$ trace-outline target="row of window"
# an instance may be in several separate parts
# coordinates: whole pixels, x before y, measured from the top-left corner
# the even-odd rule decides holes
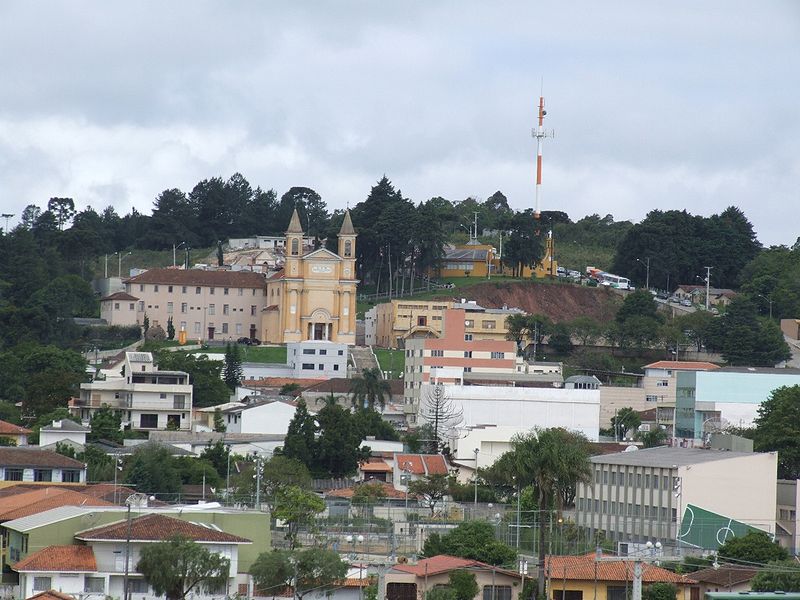
[[[596,484],[607,484],[621,486],[627,485],[629,487],[660,489],[670,489],[670,482],[674,488],[678,479],[674,476],[671,483],[669,475],[662,475],[647,473],[643,473],[621,472],[596,469],[594,479]]]
[[[327,349],[320,349],[317,353],[317,349],[311,348],[303,348],[303,355],[314,355],[318,353],[320,355],[327,355]],[[344,352],[343,350],[338,350],[337,354],[340,356],[343,356]]]
[[[194,322],[193,327],[193,334],[202,334],[202,329],[201,322]],[[234,330],[237,335],[242,335],[243,331],[243,327],[241,323],[236,323]],[[221,333],[225,334],[227,333],[231,333],[228,322],[222,324]],[[180,321],[180,330],[188,331],[186,321]],[[216,329],[215,324],[211,321],[208,325],[209,329]],[[255,328],[255,324],[251,324],[249,329],[254,330]]]
[[[94,577],[86,575],[84,581],[84,593],[105,593],[105,579],[102,577]],[[146,594],[149,592],[149,587],[145,579],[140,578],[132,578],[128,580],[129,593]],[[48,576],[35,576],[33,579],[33,591],[38,592],[52,590],[52,578]],[[72,575],[70,574],[61,574],[62,577]]]
[[[601,513],[601,508],[603,514],[627,517],[642,517],[646,519],[651,519],[665,521],[671,518],[672,522],[676,522],[677,516],[677,509],[673,508],[644,505],[603,500],[603,501],[580,498],[578,500],[578,511],[592,511],[597,514]]]
[[[146,292],[146,284],[138,284],[139,292]],[[190,286],[181,286],[181,294],[187,294]],[[244,288],[233,288],[237,290],[237,296],[244,296]],[[196,285],[194,293],[198,295],[202,293],[202,287]],[[166,286],[168,293],[173,293],[176,286],[170,285]],[[230,295],[231,288],[225,287],[223,289],[223,295]],[[212,287],[208,287],[209,295],[215,295],[215,290],[218,288]],[[159,292],[160,288],[159,284],[153,284],[153,292]],[[257,296],[258,288],[252,288],[252,295]],[[263,295],[266,295],[265,290]]]
[[[4,474],[4,481],[23,481],[24,472],[24,468],[18,468],[6,467]],[[53,469],[33,469],[33,481],[40,482],[53,482]],[[61,482],[77,483],[80,482],[80,471],[72,469],[61,469]]]
[[[181,303],[180,311],[182,314],[186,314],[191,310],[202,310],[202,307],[189,306],[186,302]],[[237,307],[231,308],[229,304],[223,304],[222,315],[228,315],[232,312],[237,312]],[[208,315],[216,315],[216,305],[212,303],[208,305]],[[167,302],[167,313],[171,315],[174,311],[174,307],[173,302]],[[257,305],[250,305],[250,316],[257,316]],[[238,312],[244,312],[244,308],[239,307]],[[159,309],[159,305],[155,305],[155,309]],[[153,308],[151,304],[148,308]]]
[[[301,367],[303,371],[304,370],[314,370],[315,366],[313,363],[302,363]],[[333,371],[339,371],[339,365],[334,363],[333,367]],[[325,366],[324,364],[318,364],[318,370],[324,370]]]

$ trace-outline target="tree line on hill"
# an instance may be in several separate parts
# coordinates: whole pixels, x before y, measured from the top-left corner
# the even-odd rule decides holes
[[[188,193],[172,188],[159,193],[150,215],[133,210],[121,217],[110,205],[97,213],[91,206],[78,211],[72,198],[53,197],[42,208],[31,204],[22,212],[20,224],[0,237],[0,399],[28,403],[33,418],[64,404],[85,376],[79,351],[125,346],[139,337],[137,328],[91,328],[75,324],[73,317],[99,316],[98,299],[88,282],[104,268],[104,254],[145,249],[165,250],[184,242],[188,247],[211,246],[231,237],[283,233],[296,206],[306,232],[334,248],[344,211],[330,211],[319,193],[307,187],[293,187],[280,197],[272,190],[254,187],[238,172],[226,180],[218,177],[201,181]],[[710,217],[693,216],[683,211],[652,211],[641,223],[615,222],[611,216],[590,215],[574,222],[562,211],[543,212],[538,228],[529,211],[514,211],[501,191],[482,201],[472,198],[456,202],[438,196],[416,203],[404,196],[385,176],[350,210],[358,235],[359,278],[371,289],[402,288],[438,262],[448,241],[464,242],[476,211],[478,216],[479,240],[500,247],[501,239],[505,261],[514,264],[533,264],[541,257],[546,230],[552,225],[556,236],[556,259],[561,248],[608,252],[609,267],[641,284],[645,281],[646,258],[650,259],[650,283],[655,287],[673,287],[678,283],[698,283],[704,265],[712,265],[711,284],[717,287],[739,285],[760,316],[787,317],[800,315],[800,246],[762,249],[744,215],[733,207]],[[650,325],[639,321],[611,336],[621,347],[654,339]],[[218,394],[204,390],[198,395],[202,402],[216,403]],[[752,320],[740,324],[758,334]],[[38,366],[45,355],[49,366],[43,370]]]

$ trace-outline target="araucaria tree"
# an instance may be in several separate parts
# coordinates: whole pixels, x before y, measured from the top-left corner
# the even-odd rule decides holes
[[[226,347],[223,371],[223,378],[229,389],[233,391],[241,382],[243,378],[243,373],[241,352],[238,344],[233,344],[227,343]]]
[[[463,410],[459,407],[447,396],[443,385],[438,384],[430,387],[423,399],[420,411],[421,423],[430,425],[434,439],[437,445],[437,450],[440,451],[448,447],[448,440],[454,429],[463,423]]]
[[[196,542],[178,536],[167,541],[144,545],[136,570],[142,574],[158,596],[164,595],[168,600],[182,600],[191,592],[200,586],[213,590],[224,586],[229,576],[230,560],[210,551]]]

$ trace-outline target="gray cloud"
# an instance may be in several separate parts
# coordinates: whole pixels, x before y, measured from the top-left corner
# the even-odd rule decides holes
[[[201,178],[240,171],[254,184],[282,191],[295,184],[317,188],[332,209],[359,202],[384,172],[415,202],[438,194],[456,200],[503,190],[517,209],[532,205],[535,144],[530,137],[542,77],[554,139],[546,141],[544,208],[566,210],[574,219],[595,212],[638,221],[651,209],[684,209],[707,215],[734,203],[747,212],[764,243],[792,243],[799,233],[786,213],[798,204],[800,133],[795,108],[800,67],[800,10],[794,2],[544,3],[408,2],[227,3],[188,1],[167,3],[9,2],[0,4],[0,206],[18,214],[27,203],[43,204],[52,195],[72,195],[80,205],[151,208],[153,198],[166,187],[189,189]]]

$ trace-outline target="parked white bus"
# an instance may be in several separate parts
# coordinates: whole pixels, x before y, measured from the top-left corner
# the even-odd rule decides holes
[[[630,280],[626,278],[608,273],[602,272],[597,275],[598,282],[602,285],[619,289],[623,289],[627,290],[631,289]]]

